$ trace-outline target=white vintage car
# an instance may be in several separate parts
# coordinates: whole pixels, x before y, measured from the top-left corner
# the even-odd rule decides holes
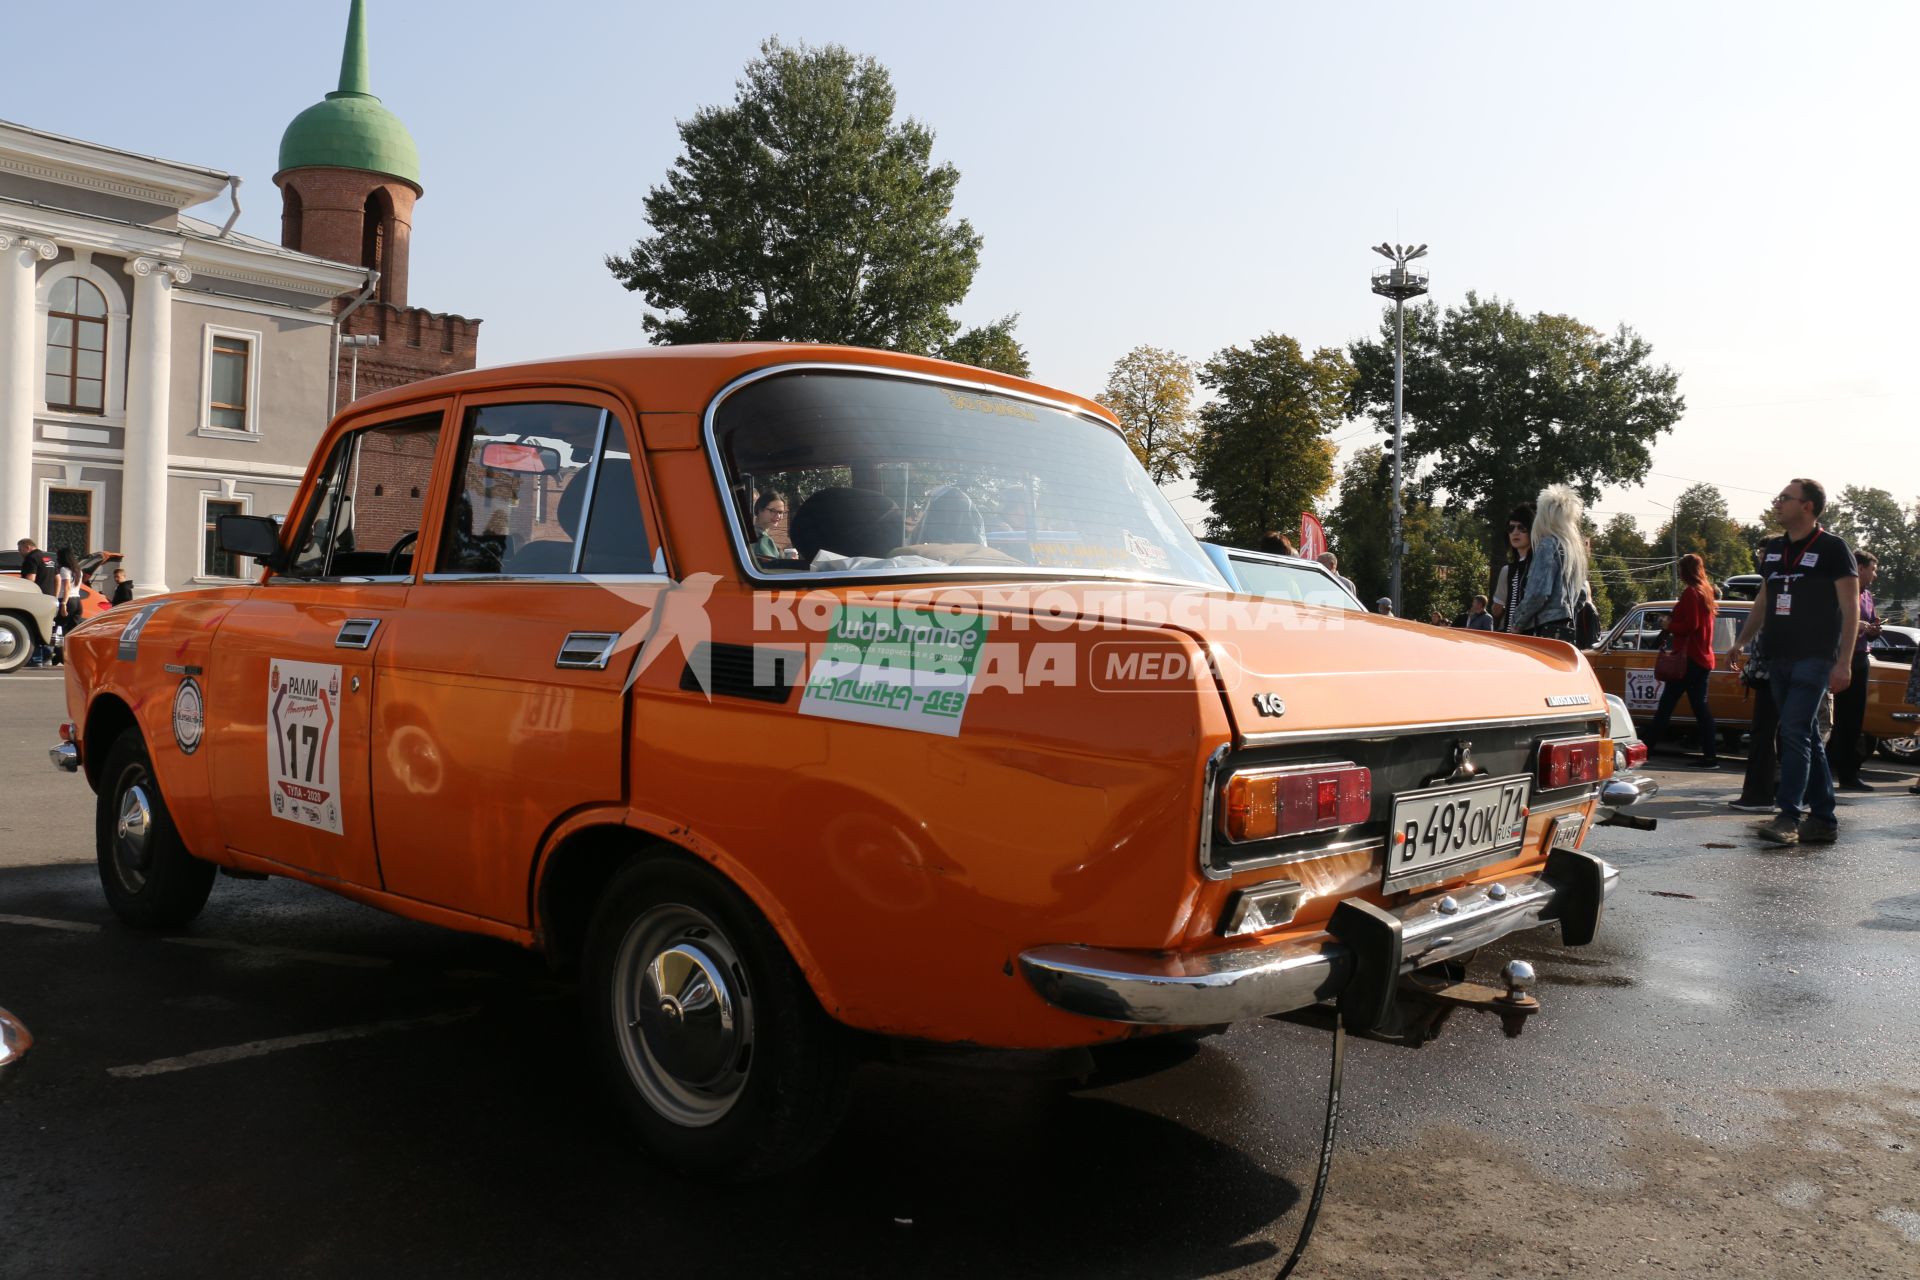
[[[54,598],[43,593],[33,582],[17,577],[0,577],[0,674],[11,672],[27,662],[38,644],[51,643],[56,602]]]

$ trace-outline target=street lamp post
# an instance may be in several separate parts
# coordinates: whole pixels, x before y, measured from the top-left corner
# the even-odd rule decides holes
[[[381,340],[379,335],[343,335],[339,340],[341,346],[351,348],[352,358],[348,400],[349,404],[357,398],[357,378],[360,350],[364,347],[376,347],[380,345]]]
[[[1404,550],[1402,531],[1402,471],[1404,351],[1404,305],[1406,300],[1428,293],[1428,273],[1407,268],[1409,262],[1424,256],[1428,250],[1425,244],[1414,247],[1382,243],[1372,249],[1394,263],[1390,271],[1372,275],[1372,292],[1395,301],[1396,335],[1393,423],[1393,466],[1390,517],[1390,595],[1396,615],[1402,615],[1402,565]]]

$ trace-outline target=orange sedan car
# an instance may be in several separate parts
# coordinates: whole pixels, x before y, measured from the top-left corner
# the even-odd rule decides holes
[[[1627,612],[1587,656],[1605,691],[1622,697],[1637,723],[1650,722],[1657,710],[1663,686],[1652,671],[1674,600],[1643,602]],[[1863,723],[1867,754],[1877,745],[1884,754],[1904,761],[1917,755],[1915,737],[1920,731],[1920,709],[1904,703],[1904,694],[1911,666],[1886,662],[1869,655],[1869,698]],[[1717,613],[1713,641],[1717,664],[1709,679],[1709,703],[1720,734],[1730,749],[1736,749],[1753,722],[1753,693],[1728,666],[1727,658],[1752,605],[1748,600],[1722,600]],[[1672,716],[1676,725],[1693,726],[1691,704],[1683,697]]]
[[[1538,1007],[1519,961],[1496,988],[1459,981],[1466,958],[1501,936],[1555,922],[1569,945],[1591,939],[1616,872],[1580,849],[1604,788],[1623,804],[1600,685],[1570,645],[1469,633],[1231,592],[1096,403],[1021,380],[923,358],[847,348],[755,345],[669,348],[460,373],[357,400],[326,433],[287,520],[223,518],[222,544],[264,566],[257,583],[149,599],[81,625],[71,638],[61,767],[82,769],[98,795],[99,874],[112,909],[135,926],[178,928],[201,910],[219,867],[298,879],[411,918],[508,939],[578,968],[599,1065],[646,1148],[677,1165],[740,1178],[790,1166],[832,1132],[856,1053],[881,1045],[1034,1051],[1077,1063],[1091,1046],[1317,1008],[1351,1030],[1417,1046],[1456,1007],[1484,1009],[1515,1028]],[[790,546],[765,555],[752,517],[768,493],[788,501]]]

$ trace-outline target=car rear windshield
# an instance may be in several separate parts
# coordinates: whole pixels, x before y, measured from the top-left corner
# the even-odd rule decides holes
[[[714,412],[713,439],[746,556],[758,573],[772,575],[944,576],[950,573],[1111,577],[1183,581],[1219,588],[1226,585],[1116,431],[1107,425],[1050,405],[980,387],[853,372],[809,370],[778,374],[746,385],[729,395]]]
[[[1270,598],[1363,612],[1363,607],[1324,573],[1306,566],[1231,556],[1231,562],[1245,592]]]

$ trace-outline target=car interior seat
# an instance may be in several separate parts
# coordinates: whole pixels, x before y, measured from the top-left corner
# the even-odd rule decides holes
[[[970,496],[958,486],[948,485],[936,489],[928,496],[920,524],[914,536],[916,544],[984,544],[986,540],[984,519]]]
[[[824,550],[840,556],[886,558],[899,546],[904,535],[902,513],[892,499],[871,490],[841,487],[822,490],[808,497],[792,518],[790,526],[791,541],[805,563]]]

